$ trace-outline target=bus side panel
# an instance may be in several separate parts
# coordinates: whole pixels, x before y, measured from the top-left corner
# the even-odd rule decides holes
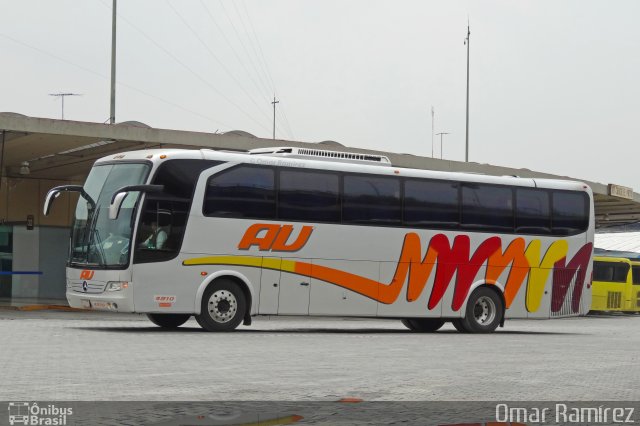
[[[592,284],[592,301],[591,310],[596,311],[606,311],[607,299],[606,293],[607,294],[605,287],[602,282],[598,281],[594,281]]]
[[[580,315],[587,315],[591,309],[592,301],[592,292],[593,288],[591,280],[593,268],[593,255],[589,262],[589,266],[586,272],[585,279],[581,301],[581,308]]]
[[[258,313],[262,315],[274,315],[278,314],[280,285],[281,279],[281,271],[273,269],[262,269],[261,276],[259,298]],[[268,261],[274,261],[271,257]],[[277,263],[280,259],[275,259]],[[263,257],[263,262],[266,260]]]
[[[147,313],[151,312],[182,313],[193,313],[193,301],[201,277],[194,277],[189,272],[179,266],[179,262],[175,259],[170,261],[134,264],[132,268],[134,296],[137,312]]]
[[[526,298],[527,278],[525,278],[515,296],[512,300],[510,305],[505,312],[505,318],[509,319],[514,318],[527,318],[529,314],[526,308]],[[508,285],[514,285],[508,282],[508,274],[517,274],[523,272],[522,270],[516,270],[515,267],[507,268],[500,277],[500,282],[505,285],[505,292],[508,292]],[[529,269],[527,267],[526,274],[529,274]]]
[[[395,317],[400,318],[423,317],[441,317],[441,304],[437,305],[434,309],[428,310],[428,301],[433,288],[433,284],[435,273],[435,267],[433,267],[432,272],[416,300],[408,301],[408,282],[409,274],[402,284],[402,288],[396,301],[392,304],[382,303],[378,303],[377,317]],[[409,265],[402,265],[397,262],[380,262],[380,281],[384,283],[392,283],[396,270]]]
[[[310,277],[303,273],[293,273],[283,270],[280,275],[278,307],[278,314],[285,315],[308,315],[310,302]],[[311,259],[291,258],[283,258],[282,261],[286,265],[287,262],[303,262],[307,264],[311,263]]]
[[[367,297],[350,290],[321,280],[312,278],[311,281],[311,288],[309,310],[309,315],[362,316],[376,316],[377,306],[376,299]],[[379,281],[379,262],[363,261],[321,260],[314,260],[314,267],[316,264],[326,267],[348,272],[375,281]]]
[[[203,283],[209,281],[221,271],[232,270],[237,276],[246,278],[249,289],[253,295],[252,312],[257,312],[260,277],[261,269],[238,266],[231,267],[220,265],[182,266],[182,261],[193,256],[190,253],[187,257],[183,255],[172,261],[137,264],[133,268],[133,286],[137,312],[174,313],[195,313],[198,291]]]

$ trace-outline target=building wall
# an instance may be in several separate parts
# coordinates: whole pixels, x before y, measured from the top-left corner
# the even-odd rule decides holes
[[[73,214],[78,197],[77,193],[62,193],[55,202],[49,216],[44,216],[43,209],[45,197],[48,190],[56,186],[68,184],[78,184],[78,182],[10,177],[3,177],[0,182],[0,224],[25,224],[28,216],[32,215],[36,226],[40,225],[49,226],[70,227],[73,218]]]
[[[48,190],[56,186],[68,184],[77,184],[77,182],[17,177],[3,177],[0,181],[0,226],[11,230],[13,235],[13,244],[10,253],[5,253],[4,269],[11,268],[11,272],[20,271],[33,273],[28,274],[0,275],[0,297],[10,297],[14,299],[65,299],[65,266],[68,250],[70,227],[78,197],[77,193],[63,193],[55,201],[49,215],[44,217],[43,210],[45,197]],[[28,216],[33,216],[34,228],[30,230],[26,226]]]
[[[10,265],[9,272],[22,272],[18,274],[0,276],[0,297],[10,297],[14,299],[65,299],[65,267],[69,244],[70,228],[52,227],[36,227],[32,230],[27,230],[25,225],[16,225],[12,227],[13,243],[11,253],[5,257],[10,258],[11,262],[4,262],[4,265]],[[4,226],[5,230],[10,227]]]
[[[39,228],[35,228],[27,231],[26,226],[14,226],[13,233],[13,257],[12,261],[13,271],[32,272],[36,272],[40,271],[39,266],[40,255],[39,250]],[[12,276],[12,298],[37,298],[39,290],[40,276],[33,274],[25,275],[21,274]]]

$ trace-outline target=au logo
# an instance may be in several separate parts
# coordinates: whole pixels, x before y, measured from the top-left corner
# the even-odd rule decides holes
[[[248,250],[253,246],[257,246],[260,251],[296,252],[305,246],[309,239],[313,230],[313,226],[302,226],[296,237],[291,238],[294,230],[294,225],[262,224],[258,223],[250,226],[245,233],[238,245],[238,249],[243,250]]]
[[[90,280],[93,278],[95,271],[89,270],[83,270],[80,275],[80,279],[86,280]]]

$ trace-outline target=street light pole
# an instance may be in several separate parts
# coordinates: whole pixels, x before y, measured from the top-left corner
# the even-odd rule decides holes
[[[447,132],[439,132],[441,133],[437,133],[437,135],[440,135],[441,143],[441,159],[443,159],[443,135],[447,135],[451,133]]]
[[[465,40],[465,44],[467,47],[467,80],[466,101],[466,134],[465,157],[465,162],[469,162],[469,61],[470,39],[470,27],[468,22],[468,31],[467,36]]]
[[[110,99],[110,111],[109,124],[115,124],[115,116],[116,78],[116,32],[117,10],[117,0],[113,0],[112,13],[112,38],[111,61],[111,76]]]

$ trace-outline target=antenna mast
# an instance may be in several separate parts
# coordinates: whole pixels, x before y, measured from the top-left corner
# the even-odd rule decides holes
[[[432,126],[431,139],[432,145],[432,149],[431,156],[433,159],[434,155],[434,115],[435,113],[434,108],[435,107],[431,106],[431,110]]]
[[[64,98],[67,96],[81,96],[81,94],[71,93],[56,93],[52,94],[49,94],[49,96],[57,97],[61,98],[61,119],[64,120]]]
[[[280,102],[277,100],[276,99],[275,94],[272,102],[271,102],[273,105],[273,138],[275,141],[275,135],[276,117],[276,104]]]

